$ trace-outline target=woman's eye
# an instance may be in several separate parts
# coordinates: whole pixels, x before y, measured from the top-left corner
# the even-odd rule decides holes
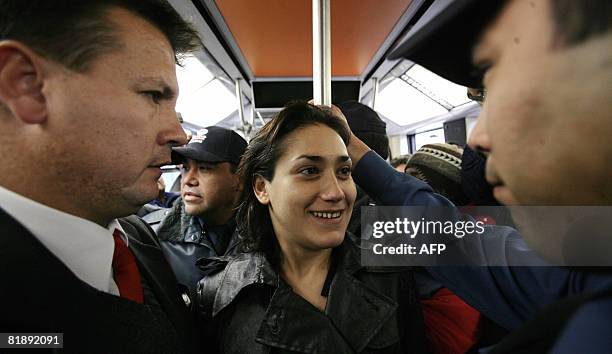
[[[338,171],[338,173],[339,175],[344,176],[350,176],[351,174],[351,168],[347,166],[343,167]]]
[[[144,91],[143,94],[151,99],[155,104],[159,104],[163,98],[163,93],[159,91]]]
[[[317,173],[318,173],[318,169],[315,167],[308,167],[300,170],[299,173],[306,175],[313,175]]]

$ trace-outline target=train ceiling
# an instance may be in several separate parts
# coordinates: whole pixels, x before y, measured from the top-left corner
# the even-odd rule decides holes
[[[312,0],[214,0],[216,5],[227,27],[254,77],[258,78],[273,77],[303,77],[312,76]],[[331,9],[332,77],[357,77],[361,75],[397,22],[413,0],[331,0]]]

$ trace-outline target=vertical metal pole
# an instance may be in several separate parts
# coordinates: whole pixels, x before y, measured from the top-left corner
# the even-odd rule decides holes
[[[313,96],[315,104],[331,105],[331,25],[330,0],[312,0],[313,8],[312,18],[313,26]]]
[[[376,77],[372,79],[374,80],[373,84],[372,105],[371,108],[374,110],[376,110],[376,101],[379,89],[379,79]]]
[[[255,117],[256,115],[255,104],[254,85],[252,81],[251,84],[251,114],[249,122],[253,128],[254,126],[255,128]]]
[[[243,103],[241,87],[241,79],[236,77],[235,82],[235,92],[237,100],[239,118],[243,126],[243,128],[245,127],[247,122],[245,120],[243,107]]]

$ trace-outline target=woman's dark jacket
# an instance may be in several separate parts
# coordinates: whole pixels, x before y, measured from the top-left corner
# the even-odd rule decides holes
[[[332,264],[322,295],[327,296],[327,305],[323,313],[294,292],[280,277],[262,253],[247,253],[218,259],[216,263],[207,265],[209,275],[198,283],[198,304],[200,313],[212,330],[207,335],[219,353],[331,353],[335,354],[352,353],[420,353],[426,352],[424,327],[412,272],[404,268],[373,268],[360,266],[359,250],[347,235],[346,241],[332,252]]]

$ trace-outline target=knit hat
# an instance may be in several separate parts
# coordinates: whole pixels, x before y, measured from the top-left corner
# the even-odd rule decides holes
[[[348,124],[353,134],[384,159],[387,159],[389,154],[389,143],[386,131],[386,124],[379,116],[376,112],[369,107],[356,101],[348,101],[337,105],[347,119]]]
[[[435,144],[427,144],[420,148],[408,161],[406,169],[406,173],[410,174],[422,180],[430,185],[434,191],[446,197],[456,205],[466,205],[469,201],[463,192],[461,184],[461,160],[463,149],[455,145],[437,143]]]

